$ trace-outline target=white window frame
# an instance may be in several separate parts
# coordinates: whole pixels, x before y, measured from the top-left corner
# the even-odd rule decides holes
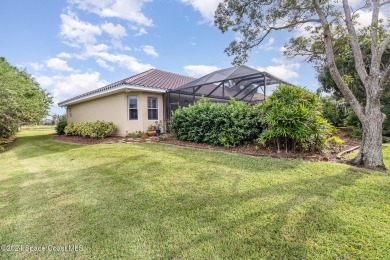
[[[148,96],[147,99],[147,108],[148,120],[151,121],[159,120],[159,112],[158,97],[152,96]],[[150,119],[149,116],[149,110],[157,110],[157,118],[153,119]],[[149,99],[155,99],[156,101],[156,108],[149,108]]]
[[[128,96],[128,105],[127,103],[128,109],[128,120],[131,121],[137,121],[139,119],[139,115],[138,111],[139,113],[138,104],[138,96]],[[131,119],[130,116],[131,115],[130,110],[136,110],[137,112],[137,118],[135,119]],[[136,103],[136,108],[130,108],[130,99],[134,99],[135,97]]]

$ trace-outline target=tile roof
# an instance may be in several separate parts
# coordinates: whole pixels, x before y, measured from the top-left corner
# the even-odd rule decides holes
[[[155,88],[170,90],[168,89],[174,89],[180,86],[195,80],[195,78],[178,74],[173,73],[160,70],[156,69],[152,69],[147,71],[126,79],[122,80],[122,84],[126,84]]]
[[[141,73],[124,79],[105,86],[83,94],[79,95],[67,100],[60,102],[59,104],[65,103],[74,100],[104,91],[112,89],[118,86],[127,84],[150,88],[163,89],[167,90],[174,89],[185,84],[195,80],[195,78],[156,69],[151,69]]]

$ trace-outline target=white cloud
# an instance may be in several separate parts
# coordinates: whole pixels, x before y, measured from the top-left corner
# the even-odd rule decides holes
[[[74,96],[90,91],[108,84],[105,80],[100,79],[100,74],[97,72],[93,72],[91,73],[74,73],[67,76],[61,75],[55,75],[51,77],[46,76],[36,77],[37,82],[44,88],[50,91],[53,95],[55,103],[59,102]]]
[[[67,61],[62,60],[58,58],[52,58],[47,60],[46,59],[46,64],[48,68],[59,71],[67,71],[69,72],[74,70],[68,66]]]
[[[140,62],[135,58],[131,56],[123,54],[112,54],[105,52],[99,52],[94,54],[94,57],[97,57],[106,61],[106,62],[110,62],[118,65],[131,71],[138,73],[151,69],[153,66],[149,64],[145,64]]]
[[[141,47],[145,54],[149,55],[147,56],[155,57],[155,58],[159,57],[159,55],[156,50],[155,50],[153,46],[145,45],[147,46],[143,46]]]
[[[145,29],[141,27],[142,28],[139,28],[138,32],[133,36],[140,36],[148,34],[148,33]]]
[[[106,22],[101,26],[102,30],[112,36],[113,38],[118,39],[123,37],[127,35],[126,30],[123,26],[119,24],[115,25],[112,23],[108,23]]]
[[[69,2],[75,5],[80,9],[86,11],[94,13],[102,17],[113,17],[118,18],[139,24],[145,26],[153,26],[153,21],[142,13],[142,8],[145,3],[150,2],[150,0],[104,0],[106,1],[98,0],[69,0]]]
[[[63,58],[68,59],[72,58],[72,55],[68,53],[64,52],[62,52],[56,56],[59,58]]]
[[[271,38],[268,39],[267,43],[263,44],[259,46],[259,49],[267,51],[271,51],[281,49],[279,48],[275,46],[274,47],[275,39],[271,37]]]
[[[288,63],[282,59],[277,59],[275,58],[271,60],[271,61],[277,64],[279,64],[278,65],[263,67],[257,67],[257,70],[267,72],[277,77],[287,81],[295,78],[299,78],[299,76],[298,72],[297,72],[301,65],[298,63]]]
[[[213,22],[216,9],[217,9],[218,5],[223,0],[181,0],[181,2],[185,4],[190,5],[196,10],[199,11],[202,16],[206,21]]]
[[[38,71],[43,70],[45,66],[43,64],[39,63],[30,63],[29,62],[28,67],[31,67],[33,70]]]
[[[357,29],[361,29],[364,27],[370,26],[371,24],[372,16],[372,12],[367,10],[358,10],[356,13],[357,16],[356,20],[358,24],[355,26]],[[387,24],[387,23],[386,19],[390,18],[382,12],[380,12],[379,15],[379,19],[383,19],[385,24]]]
[[[101,35],[102,31],[98,26],[82,21],[72,12],[68,11],[69,13],[60,15],[62,21],[61,28],[60,36],[64,39],[66,43],[74,47],[79,47],[80,44],[92,44],[96,43],[96,36]]]
[[[183,67],[188,75],[193,76],[191,77],[199,76],[203,76],[210,73],[215,71],[220,70],[220,68],[216,66],[198,65],[187,65]]]
[[[114,71],[114,67],[107,64],[106,61],[105,61],[101,59],[97,59],[96,62],[99,66],[103,68],[108,69],[108,70],[113,72]]]

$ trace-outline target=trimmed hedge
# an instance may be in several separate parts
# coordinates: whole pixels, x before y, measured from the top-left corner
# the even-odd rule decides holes
[[[171,121],[171,130],[178,140],[186,140],[196,142],[202,142],[213,145],[222,145],[226,147],[234,147],[247,141],[251,141],[259,135],[259,128],[260,114],[257,106],[253,106],[247,103],[231,99],[229,103],[213,103],[202,97],[200,101],[188,107],[184,107],[179,109],[174,112]]]
[[[64,131],[66,135],[70,135],[86,137],[95,138],[104,138],[112,134],[117,128],[112,122],[101,121],[97,121],[95,122],[87,122],[75,123],[71,123],[66,126]]]

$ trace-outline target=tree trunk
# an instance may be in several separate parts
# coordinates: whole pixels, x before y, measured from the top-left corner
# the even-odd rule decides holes
[[[373,102],[374,104],[367,102],[373,105],[367,104],[366,111],[365,120],[361,120],[363,131],[363,135],[361,147],[359,153],[351,162],[356,165],[363,166],[363,167],[378,170],[386,170],[383,159],[382,146],[382,125],[384,118],[383,114],[380,110],[380,102]]]

